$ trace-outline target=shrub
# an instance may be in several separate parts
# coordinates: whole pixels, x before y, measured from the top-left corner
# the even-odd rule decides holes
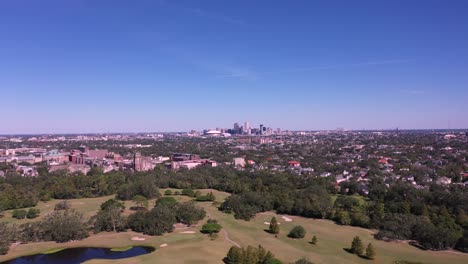
[[[33,208],[29,209],[26,215],[26,216],[28,219],[32,219],[38,217],[40,213],[40,210],[38,209]]]
[[[205,234],[210,234],[210,235],[214,233],[218,233],[222,228],[222,226],[220,224],[216,223],[207,223],[202,226],[201,232]]]
[[[315,244],[313,245],[317,244],[318,240],[316,236],[314,235],[311,241],[311,244]]]
[[[305,229],[301,226],[296,226],[289,232],[288,237],[293,238],[304,238],[306,233]]]
[[[163,197],[159,199],[158,199],[155,204],[156,206],[161,204],[166,205],[173,205],[177,204],[177,200],[175,198],[171,197]]]
[[[27,214],[26,210],[25,210],[19,209],[21,210],[14,210],[12,213],[12,217],[16,219],[23,219],[25,218]]]
[[[63,210],[67,210],[71,208],[67,200],[63,200],[65,201],[61,201],[55,205],[54,210],[56,211]]]
[[[172,195],[173,194],[171,190],[166,190],[164,194],[167,195]]]
[[[209,201],[215,201],[215,197],[212,192],[210,192],[206,195],[196,197],[196,199],[195,200],[200,202]]]
[[[300,259],[293,263],[296,264],[313,264],[312,262],[305,258],[302,258]]]
[[[194,197],[195,194],[193,190],[191,189],[183,189],[181,194],[186,196],[193,197]]]

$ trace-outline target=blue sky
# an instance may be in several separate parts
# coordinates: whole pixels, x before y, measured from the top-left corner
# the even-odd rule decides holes
[[[141,131],[176,131],[220,127],[231,127],[234,122],[250,121],[253,125],[263,124],[277,128],[300,130],[333,129],[340,127],[351,129],[420,128],[468,128],[468,0],[380,1],[176,1],[116,1],[0,0],[0,98],[3,112],[0,118],[0,133],[128,132]]]

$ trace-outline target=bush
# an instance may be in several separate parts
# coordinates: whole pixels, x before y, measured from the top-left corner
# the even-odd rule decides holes
[[[65,201],[61,201],[55,205],[54,210],[56,211],[63,210],[67,210],[71,208],[67,200],[63,200]]]
[[[203,202],[208,201],[215,201],[215,197],[212,192],[210,192],[206,195],[196,197],[195,201]]]
[[[166,190],[164,194],[167,196],[168,195],[172,195],[173,194],[171,190]]]
[[[38,217],[40,213],[40,210],[38,209],[33,208],[29,209],[26,215],[26,216],[28,219],[32,219]]]
[[[314,235],[311,241],[311,244],[315,244],[313,245],[317,244],[318,240],[316,236]]]
[[[288,237],[293,238],[304,238],[306,233],[305,229],[301,226],[296,226],[289,232]]]
[[[194,197],[195,193],[192,189],[183,189],[181,194],[186,196],[193,197]]]
[[[293,263],[296,264],[313,264],[312,262],[305,258],[302,258],[300,259]]]
[[[155,206],[157,206],[161,204],[164,205],[173,205],[177,204],[177,200],[175,198],[171,197],[163,197],[159,199],[158,199],[155,204]]]
[[[222,226],[220,224],[216,223],[207,223],[202,226],[201,232],[205,234],[210,234],[210,235],[214,233],[218,233],[222,228]]]
[[[25,218],[27,214],[26,210],[22,210],[23,209],[19,210],[14,210],[12,213],[12,217],[16,219],[23,219]]]

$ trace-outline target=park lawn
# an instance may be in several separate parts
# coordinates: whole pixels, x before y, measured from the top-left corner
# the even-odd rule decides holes
[[[97,213],[102,203],[110,199],[115,198],[115,195],[94,198],[71,199],[67,200],[72,208],[82,213],[85,218],[89,218]],[[54,205],[63,200],[59,199],[56,199],[45,202],[39,201],[35,208],[40,210],[40,216],[34,219],[16,219],[12,218],[12,212],[15,210],[8,210],[4,212],[4,217],[0,218],[0,222],[12,223],[20,225],[21,224],[42,219],[46,215],[54,210]],[[218,202],[223,202],[225,198],[230,195],[226,193],[208,189],[201,189],[200,192],[204,195],[211,191],[214,193]],[[124,214],[127,215],[133,212],[130,208],[136,205],[131,201],[126,201],[124,202],[126,209]],[[184,202],[192,200],[194,198],[180,195],[171,195],[179,202]],[[155,203],[155,198],[148,201],[149,208],[153,207]],[[164,194],[164,191],[170,189],[170,188],[160,190],[161,194]],[[30,208],[22,208],[27,211]],[[178,189],[171,189],[172,191],[176,191]]]
[[[421,250],[405,243],[385,242],[373,239],[372,235],[374,231],[362,228],[337,225],[331,221],[311,219],[294,216],[289,216],[293,221],[288,223],[280,216],[272,212],[260,213],[250,221],[236,220],[232,215],[222,213],[210,202],[199,202],[198,205],[204,207],[207,212],[207,217],[198,224],[184,229],[180,229],[165,235],[152,237],[133,232],[113,233],[99,233],[84,240],[65,243],[45,242],[13,246],[7,256],[0,256],[0,261],[24,255],[39,253],[57,248],[80,247],[88,246],[97,247],[119,248],[136,245],[146,245],[155,247],[156,251],[149,254],[127,259],[115,260],[92,260],[86,263],[96,264],[117,263],[187,263],[191,264],[204,263],[222,263],[222,259],[233,244],[225,239],[223,231],[213,242],[208,236],[199,232],[201,225],[209,218],[217,219],[227,233],[230,239],[243,246],[260,244],[287,264],[305,256],[315,263],[333,264],[350,263],[392,263],[397,260],[436,264],[449,263],[468,263],[468,254],[447,251],[439,252]],[[365,244],[372,242],[377,252],[377,258],[373,261],[362,259],[343,250],[351,245],[352,237],[359,235]],[[114,196],[97,198],[71,200],[73,207],[89,216],[96,213],[101,203]],[[287,233],[294,225],[303,225],[307,232],[305,239],[294,240],[287,237]],[[269,227],[263,222],[269,222],[272,216],[276,217],[280,224],[280,233],[277,237],[264,231]],[[230,194],[212,190],[200,190],[203,194],[213,191],[217,203],[222,202]],[[171,196],[182,202],[192,200],[188,196]],[[318,238],[318,245],[312,245],[308,243],[315,234]],[[132,241],[131,238],[136,236],[146,238],[146,241]],[[132,206],[133,202],[126,202],[127,209]],[[184,231],[196,231],[192,234],[183,234]],[[150,201],[150,207],[154,205],[154,201]],[[161,189],[162,194],[167,189]],[[166,247],[159,246],[167,243]]]

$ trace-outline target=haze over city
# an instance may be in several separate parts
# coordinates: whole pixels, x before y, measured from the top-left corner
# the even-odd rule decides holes
[[[291,130],[354,129],[404,129],[467,128],[468,70],[468,3],[464,1],[415,1],[125,1],[46,1],[1,1],[0,6],[0,83],[2,110],[0,134],[32,133],[59,133],[185,131],[221,127],[231,127],[234,122],[247,122]]]

